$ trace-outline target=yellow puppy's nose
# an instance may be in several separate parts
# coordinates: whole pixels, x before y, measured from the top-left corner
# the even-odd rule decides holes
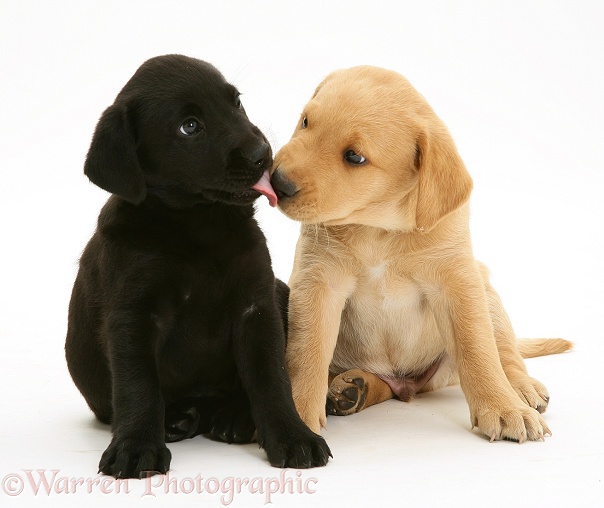
[[[296,184],[290,180],[286,178],[280,168],[277,168],[271,177],[271,184],[277,195],[280,200],[284,198],[291,197],[295,195],[299,190]]]

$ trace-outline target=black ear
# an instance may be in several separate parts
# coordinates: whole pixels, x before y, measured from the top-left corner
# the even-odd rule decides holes
[[[113,105],[105,110],[98,123],[85,161],[84,172],[93,183],[105,190],[120,196],[135,204],[141,203],[146,195],[146,185],[136,152],[135,142],[129,127],[125,107]]]

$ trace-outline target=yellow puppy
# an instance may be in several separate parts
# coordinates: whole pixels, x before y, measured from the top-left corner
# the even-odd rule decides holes
[[[429,391],[459,381],[469,405],[471,422],[491,439],[538,440],[550,432],[541,414],[549,401],[546,387],[528,375],[522,358],[566,351],[572,344],[561,339],[517,341],[505,310],[488,280],[487,270],[473,258],[468,223],[468,201],[473,183],[443,122],[407,80],[395,72],[367,66],[334,72],[321,83],[305,108],[292,138],[277,154],[271,181],[279,197],[279,207],[288,217],[303,222],[290,283],[289,334],[287,356],[296,406],[304,421],[317,433],[325,424],[326,395],[329,385],[328,408],[331,414],[348,414],[393,397],[408,401],[415,393]]]

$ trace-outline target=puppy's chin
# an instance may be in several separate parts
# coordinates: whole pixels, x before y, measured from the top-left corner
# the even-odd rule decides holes
[[[293,220],[306,224],[344,225],[352,223],[349,219],[350,214],[355,210],[348,205],[348,209],[340,203],[333,199],[333,196],[317,193],[312,185],[302,187],[292,196],[280,196],[277,206],[284,215]]]
[[[280,211],[290,219],[303,223],[312,224],[321,222],[320,219],[315,212],[315,206],[312,204],[307,204],[301,203],[297,196],[295,197],[280,197],[277,206]]]
[[[239,206],[248,206],[253,204],[261,195],[260,193],[252,189],[248,189],[241,191],[233,192],[222,190],[219,191],[206,189],[202,193],[205,198],[210,201],[223,203],[223,204]]]
[[[277,206],[284,215],[293,220],[306,224],[322,224],[320,223],[331,224],[339,220],[338,224],[346,224],[345,219],[338,218],[336,214],[329,214],[317,209],[317,202],[302,202],[296,197],[291,198],[280,198]]]

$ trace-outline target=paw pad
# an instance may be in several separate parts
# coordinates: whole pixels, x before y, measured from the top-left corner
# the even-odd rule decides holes
[[[332,415],[339,415],[339,416],[351,414],[359,411],[363,409],[366,399],[365,382],[363,378],[336,378],[332,383],[327,397],[326,406],[326,413]]]

